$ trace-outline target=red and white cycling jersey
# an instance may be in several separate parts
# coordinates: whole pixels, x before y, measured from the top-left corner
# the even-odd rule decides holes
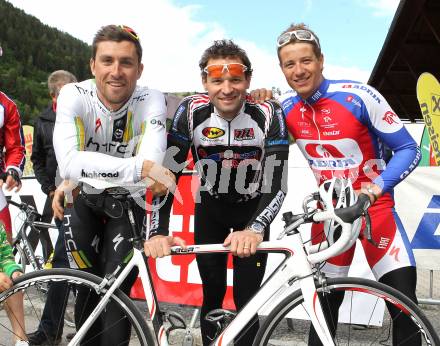
[[[21,177],[25,163],[25,145],[20,116],[17,107],[13,101],[7,97],[4,93],[0,92],[0,170],[3,172],[9,169],[15,169]]]
[[[420,159],[420,152],[416,143],[407,131],[398,117],[392,110],[384,98],[374,88],[357,82],[324,80],[317,91],[306,100],[302,100],[296,93],[292,92],[283,95],[281,100],[286,116],[287,125],[290,131],[315,174],[319,183],[336,175],[340,175],[352,180],[354,188],[359,189],[363,182],[373,182],[382,187],[384,192],[390,192],[394,186],[406,177],[417,165]],[[386,165],[385,161],[386,147],[395,152],[392,158]]]
[[[3,93],[0,91],[0,171],[3,172],[9,169],[14,169],[21,177],[25,164],[25,145],[19,112],[14,102]],[[11,234],[11,221],[9,211],[7,207],[6,200],[2,190],[0,188],[0,221],[4,224],[7,233]]]
[[[303,99],[293,91],[284,94],[280,99],[286,116],[286,123],[297,144],[307,160],[317,179],[318,184],[335,176],[349,178],[352,182],[355,189],[360,189],[363,183],[373,182],[381,187],[384,194],[369,210],[373,220],[373,238],[380,246],[376,248],[363,241],[369,263],[377,277],[401,266],[414,265],[414,261],[407,237],[394,209],[394,203],[392,193],[393,187],[406,177],[417,165],[420,159],[420,151],[416,143],[407,131],[400,120],[380,93],[371,86],[356,82],[340,80],[336,81],[324,79],[318,89],[307,99]],[[335,270],[337,276],[347,271],[353,255],[352,250],[329,261],[340,268]],[[387,148],[393,152],[392,158],[386,163]]]

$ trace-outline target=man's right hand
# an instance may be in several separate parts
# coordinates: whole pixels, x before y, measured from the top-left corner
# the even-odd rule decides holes
[[[186,244],[184,240],[178,237],[166,236],[161,235],[157,235],[144,242],[144,251],[146,256],[154,258],[160,258],[171,254],[171,246],[181,246],[186,249]]]
[[[259,88],[261,89],[256,89],[251,91],[250,94],[253,99],[258,103],[263,103],[274,98],[273,95],[272,89]]]
[[[164,195],[169,191],[174,192],[176,185],[176,180],[175,176],[171,171],[160,165],[154,162],[149,160],[144,160],[142,167],[141,178],[146,180],[148,188],[150,189],[154,196],[160,196]]]
[[[52,201],[52,204],[53,214],[56,219],[63,220],[64,212],[64,197],[65,195],[63,190],[57,188],[54,193]]]
[[[57,188],[54,193],[52,201],[52,206],[54,217],[60,220],[63,220],[64,214],[64,202],[66,196],[67,198],[67,204],[73,204],[73,200],[78,196],[79,190],[77,184],[68,180],[64,180]]]

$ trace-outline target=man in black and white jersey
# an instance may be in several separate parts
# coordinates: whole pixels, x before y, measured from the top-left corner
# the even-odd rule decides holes
[[[142,73],[142,50],[138,36],[130,27],[111,25],[100,28],[94,38],[90,66],[94,79],[66,85],[62,88],[58,99],[53,143],[61,177],[72,183],[84,176],[107,180],[120,185],[133,185],[146,178],[152,179],[151,191],[157,195],[164,194],[174,181],[173,174],[161,166],[166,147],[165,121],[166,115],[165,98],[161,92],[136,85]],[[117,218],[108,218],[99,207],[91,205],[86,196],[79,194],[73,201],[73,206],[63,207],[66,184],[62,183],[56,190],[53,205],[55,217],[62,219],[67,253],[71,267],[80,269],[102,276],[113,271],[126,257],[133,248],[128,240],[131,236],[127,215]],[[106,309],[105,318],[96,322],[85,337],[92,345],[128,345],[130,330],[128,323],[111,304]],[[81,326],[96,304],[97,297],[78,289],[75,316],[77,327]],[[134,270],[120,287],[128,294],[138,274]],[[140,207],[138,212],[142,216],[143,211]],[[101,333],[103,329],[110,332]]]
[[[203,85],[207,93],[190,96],[183,100],[175,114],[168,137],[168,147],[165,165],[180,175],[190,148],[201,179],[201,185],[196,199],[194,232],[195,244],[221,243],[232,248],[234,269],[234,299],[237,309],[241,308],[258,289],[263,278],[266,262],[266,254],[255,254],[258,244],[269,237],[269,226],[280,209],[286,194],[288,147],[287,131],[282,110],[278,104],[270,101],[260,105],[253,102],[247,94],[252,74],[251,64],[245,51],[229,40],[217,41],[203,53],[200,64]],[[201,330],[204,345],[208,345],[215,336],[216,328],[204,319],[210,310],[221,308],[226,289],[226,274],[227,256],[223,254],[197,256],[197,262],[203,285],[203,303],[201,313]],[[147,256],[160,257],[169,254],[171,245],[184,245],[184,241],[177,237],[168,236],[169,217],[172,201],[170,197],[159,211],[153,213],[149,239],[144,246]],[[255,322],[247,332],[236,340],[236,345],[251,345],[259,324]]]

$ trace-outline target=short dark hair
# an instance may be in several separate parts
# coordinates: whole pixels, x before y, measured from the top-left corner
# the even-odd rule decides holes
[[[321,58],[322,54],[320,46],[320,41],[318,37],[313,31],[309,29],[307,25],[303,23],[300,23],[296,24],[292,23],[291,25],[278,36],[279,37],[285,33],[292,31],[299,30],[305,30],[310,32],[315,37],[319,44],[317,44],[313,41],[303,41],[297,40],[293,35],[291,38],[290,42],[294,43],[298,42],[302,42],[311,44],[313,46],[313,50],[317,58]],[[277,47],[277,54],[279,59],[281,58],[280,57],[279,53],[282,47]]]
[[[206,73],[203,71],[207,64],[210,59],[223,58],[239,58],[242,62],[247,68],[247,71],[245,71],[245,76],[249,78],[252,74],[251,62],[248,57],[246,52],[231,40],[215,40],[213,44],[208,48],[204,52],[199,62],[199,66],[201,70],[202,77],[206,79]]]
[[[132,42],[135,46],[138,57],[138,62],[141,62],[142,58],[142,49],[138,35],[130,28],[123,25],[108,25],[100,28],[94,37],[92,45],[92,58],[95,59],[96,58],[97,46],[100,42],[107,41],[113,41],[117,42],[126,41]]]

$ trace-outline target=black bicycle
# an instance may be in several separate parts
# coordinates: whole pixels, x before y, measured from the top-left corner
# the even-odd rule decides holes
[[[46,263],[42,256],[37,256],[35,252],[36,243],[34,246],[29,237],[32,231],[35,234],[39,234],[42,230],[57,229],[56,224],[41,222],[41,216],[33,206],[29,204],[21,202],[19,203],[8,199],[8,204],[15,206],[22,212],[21,215],[23,216],[21,225],[12,244],[14,255],[17,263],[21,265],[24,273],[28,270],[27,266],[30,265],[33,270],[40,270],[44,268]]]
[[[17,232],[16,236],[13,240],[12,247],[16,262],[21,265],[23,273],[31,271],[38,271],[44,269],[48,269],[52,268],[50,261],[54,253],[50,254],[48,261],[44,260],[43,256],[36,255],[35,251],[36,245],[32,244],[29,236],[31,232],[35,232],[35,234],[39,234],[42,230],[57,229],[56,225],[51,223],[41,222],[41,216],[32,205],[22,202],[19,203],[8,199],[8,204],[18,208],[22,213],[22,223]],[[75,298],[74,293],[70,292],[64,316],[64,323],[71,328],[75,327],[74,316],[74,308]],[[40,300],[38,305],[43,309],[46,299],[47,289],[47,285],[39,285],[38,290],[43,294],[39,294]]]

